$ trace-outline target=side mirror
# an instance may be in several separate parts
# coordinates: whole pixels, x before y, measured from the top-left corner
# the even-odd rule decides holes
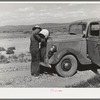
[[[82,38],[85,38],[86,37],[86,33],[87,32],[83,31],[83,35]]]

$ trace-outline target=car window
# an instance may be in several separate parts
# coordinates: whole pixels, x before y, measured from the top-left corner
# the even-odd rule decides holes
[[[99,23],[91,23],[90,26],[90,31],[89,36],[99,36]]]
[[[83,32],[83,30],[84,32],[86,28],[86,24],[73,24],[72,26],[71,24],[70,30],[70,34],[74,34],[77,35],[78,34],[82,34]]]

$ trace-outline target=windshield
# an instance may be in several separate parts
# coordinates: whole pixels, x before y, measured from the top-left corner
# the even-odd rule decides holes
[[[83,33],[86,29],[86,24],[84,23],[80,23],[82,24],[76,23],[78,24],[73,24],[70,26],[69,33],[74,35],[83,34]]]

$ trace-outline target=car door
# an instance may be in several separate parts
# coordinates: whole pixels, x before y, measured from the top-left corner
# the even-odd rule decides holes
[[[93,22],[91,23],[90,23],[88,32],[87,43],[87,50],[88,56],[94,64],[99,65],[100,67],[100,23],[98,22]]]

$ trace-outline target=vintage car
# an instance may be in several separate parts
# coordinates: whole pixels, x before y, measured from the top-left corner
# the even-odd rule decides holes
[[[90,64],[95,64],[99,66],[100,66],[100,19],[88,19],[84,20],[76,21],[70,24],[69,27],[68,34],[64,35],[61,35],[56,38],[52,38],[48,39],[47,43],[47,47],[45,61],[41,63],[42,66],[51,67],[51,68],[54,67],[59,75],[63,77],[69,77],[73,75],[74,75],[77,70],[79,64],[83,65]]]

